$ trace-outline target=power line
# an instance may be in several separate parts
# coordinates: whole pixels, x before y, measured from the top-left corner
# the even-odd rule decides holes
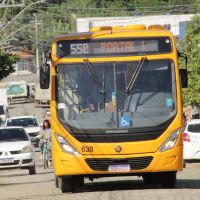
[[[2,0],[2,2],[0,4],[0,8],[5,8],[20,7],[24,7],[25,5],[24,0],[20,0],[16,1],[15,0],[9,1],[11,0]]]
[[[18,17],[26,10],[31,6],[39,3],[45,3],[44,0],[39,0],[41,1],[34,2],[28,5],[22,10],[10,21],[0,30],[0,33],[8,26],[12,23],[13,23],[14,19],[15,21],[17,17]]]

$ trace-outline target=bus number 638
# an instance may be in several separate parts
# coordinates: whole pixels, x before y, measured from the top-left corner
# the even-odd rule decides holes
[[[93,146],[83,146],[81,149],[82,152],[93,152]]]

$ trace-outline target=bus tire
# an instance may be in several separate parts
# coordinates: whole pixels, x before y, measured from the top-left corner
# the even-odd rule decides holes
[[[62,192],[63,193],[69,192],[73,192],[75,188],[75,186],[74,177],[72,176],[66,176],[62,177],[58,177],[58,185],[60,189]]]
[[[74,177],[75,187],[80,187],[84,185],[84,177],[82,176],[76,176]]]
[[[176,172],[161,172],[163,173],[159,173],[158,176],[159,183],[161,184],[163,188],[175,188],[176,186]]]
[[[149,173],[147,174],[146,174],[142,176],[143,178],[144,184],[155,184],[155,180],[153,174]]]

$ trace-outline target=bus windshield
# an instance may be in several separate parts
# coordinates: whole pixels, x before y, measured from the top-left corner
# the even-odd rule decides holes
[[[108,130],[114,128],[125,129],[151,127],[158,126],[166,122],[175,116],[177,107],[176,102],[176,91],[175,80],[174,63],[170,60],[145,60],[141,65],[141,60],[137,61],[123,62],[93,63],[85,62],[77,64],[61,64],[57,66],[57,83],[56,87],[57,107],[57,114],[60,121],[72,127],[83,130],[84,129],[104,129]]]

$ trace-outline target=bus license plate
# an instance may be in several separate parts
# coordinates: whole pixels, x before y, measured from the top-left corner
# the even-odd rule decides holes
[[[0,158],[0,163],[14,163],[14,158]]]
[[[108,171],[113,172],[129,172],[130,170],[130,165],[128,164],[124,165],[109,165]]]

